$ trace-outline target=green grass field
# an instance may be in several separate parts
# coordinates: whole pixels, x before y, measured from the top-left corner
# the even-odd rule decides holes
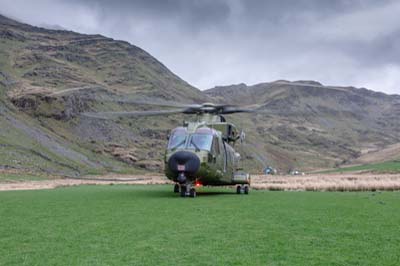
[[[400,171],[400,160],[396,161],[390,161],[379,163],[360,165],[356,166],[346,167],[334,170],[328,172],[343,172],[364,171],[370,171],[380,173],[399,173]]]
[[[345,193],[252,191],[249,196],[232,194],[228,189],[204,189],[196,199],[183,199],[172,193],[170,186],[137,186],[116,185],[112,186],[85,186],[61,188],[55,190],[0,192],[0,265],[400,265],[400,192]]]

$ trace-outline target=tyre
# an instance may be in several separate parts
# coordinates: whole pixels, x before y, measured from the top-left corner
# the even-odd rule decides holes
[[[182,197],[186,197],[186,186],[181,186],[180,195]]]
[[[249,186],[245,186],[244,189],[244,194],[249,194]]]
[[[241,194],[241,186],[238,185],[236,188],[236,192],[237,194]]]
[[[194,198],[195,196],[196,198],[196,190],[193,188],[191,188],[189,192],[190,197]]]
[[[174,186],[174,193],[179,193],[179,186],[180,185],[176,184]]]

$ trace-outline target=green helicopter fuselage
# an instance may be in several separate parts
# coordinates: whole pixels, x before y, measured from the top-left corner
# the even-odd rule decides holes
[[[236,128],[233,124],[225,122],[224,118],[217,115],[203,114],[199,117],[197,122],[184,123],[184,126],[173,129],[170,136],[164,159],[165,165],[165,173],[169,180],[179,183],[187,183],[216,186],[223,185],[250,184],[250,179],[248,175],[237,174],[240,156],[234,149],[233,146],[240,137]]]

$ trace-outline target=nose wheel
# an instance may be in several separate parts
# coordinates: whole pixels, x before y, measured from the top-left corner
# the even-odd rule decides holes
[[[182,197],[186,197],[186,186],[181,185],[183,186],[181,186],[180,195]]]
[[[189,196],[193,198],[196,197],[196,190],[193,188],[191,188],[189,192]]]
[[[239,194],[249,194],[249,186],[247,185],[238,185],[236,188],[236,193]]]
[[[188,197],[195,198],[197,195],[195,188],[191,187],[190,183],[185,185],[181,185],[179,191],[179,184],[178,187],[178,192],[180,192],[180,196],[183,197]],[[177,186],[177,183],[174,187],[174,193],[175,191],[175,186]]]

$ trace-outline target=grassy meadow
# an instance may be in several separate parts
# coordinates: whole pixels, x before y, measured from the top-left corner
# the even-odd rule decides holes
[[[400,160],[396,160],[392,161],[389,161],[377,163],[367,164],[348,167],[341,168],[331,171],[332,172],[347,172],[364,171],[368,171],[378,173],[400,173]]]
[[[0,192],[0,265],[398,265],[400,261],[400,236],[399,232],[400,214],[400,192],[350,192],[346,193],[253,191],[248,196],[235,194],[229,189],[203,188],[199,190],[199,197],[183,199],[173,193],[170,186],[140,186],[114,185],[110,186],[84,186],[60,188],[51,190]]]

